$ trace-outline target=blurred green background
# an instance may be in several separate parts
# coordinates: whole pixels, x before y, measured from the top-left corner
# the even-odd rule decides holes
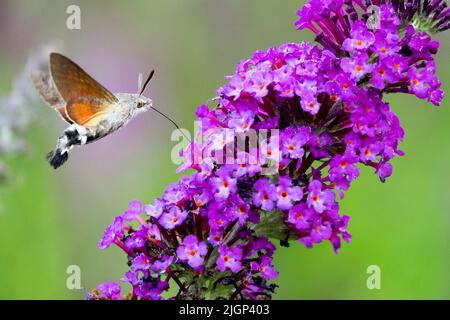
[[[215,96],[215,91],[224,81],[224,75],[232,73],[238,61],[248,57],[256,50],[287,42],[312,41],[310,33],[295,30],[296,11],[302,2],[291,0],[237,0],[67,1],[1,0],[0,5],[0,96],[8,93],[15,78],[29,55],[43,44],[55,41],[63,46],[63,53],[74,59],[99,81],[114,92],[136,92],[138,73],[156,69],[156,76],[150,85],[149,94],[157,105],[184,126],[192,131],[195,107]],[[179,178],[175,173],[176,165],[170,161],[170,152],[175,143],[170,141],[171,125],[154,113],[148,112],[114,135],[72,152],[70,161],[58,171],[52,170],[43,157],[53,146],[64,125],[50,108],[42,104],[29,107],[39,114],[39,121],[27,132],[28,150],[26,154],[7,160],[14,173],[10,186],[0,188],[0,299],[84,299],[82,290],[67,290],[68,265],[80,265],[82,286],[89,289],[106,280],[118,280],[127,268],[124,254],[116,247],[102,252],[96,247],[105,227],[126,208],[129,200],[136,198],[148,203],[161,194],[167,184]],[[447,98],[440,109],[410,96],[391,96],[392,107],[399,116],[407,135],[402,147],[407,156],[394,160],[394,175],[383,185],[371,171],[365,168],[342,202],[343,212],[351,216],[350,231],[354,237],[336,256],[328,243],[309,250],[296,243],[277,251],[275,263],[280,274],[276,299],[450,299],[450,175],[448,168],[450,157],[450,110]],[[450,89],[448,56],[450,41],[449,33],[438,37],[442,45],[436,61],[445,92]],[[81,30],[68,30],[66,9],[71,3],[81,6]],[[381,290],[367,290],[367,267],[371,265],[381,266]]]

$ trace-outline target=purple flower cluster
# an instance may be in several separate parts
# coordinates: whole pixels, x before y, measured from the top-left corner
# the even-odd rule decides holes
[[[129,258],[130,269],[122,280],[129,283],[133,288],[131,299],[161,299],[161,294],[169,288],[169,281],[172,280],[180,286],[180,291],[175,298],[201,297],[204,290],[218,293],[210,298],[230,298],[230,296],[220,296],[224,291],[222,287],[231,286],[235,290],[229,294],[245,298],[257,298],[261,296],[269,297],[275,287],[267,284],[267,280],[274,278],[277,274],[271,263],[275,246],[265,237],[255,235],[247,223],[250,207],[237,195],[216,206],[212,205],[215,196],[210,192],[207,198],[200,199],[201,193],[205,191],[202,180],[198,180],[199,173],[184,178],[177,184],[170,186],[162,198],[149,205],[143,205],[137,200],[131,201],[127,210],[108,227],[99,245],[102,250],[114,244],[125,250]],[[113,299],[118,297],[117,286],[106,282],[88,297],[94,299],[102,298]]]
[[[325,1],[311,0],[299,13],[298,27],[313,29],[322,48],[305,43],[283,45],[254,53],[253,57],[240,63],[226,85],[219,89],[215,108],[201,105],[197,111],[201,126],[199,134],[182,154],[186,160],[178,171],[193,169],[194,173],[169,186],[161,197],[148,206],[132,200],[127,210],[108,227],[99,245],[103,249],[114,243],[127,253],[130,269],[123,280],[132,286],[131,299],[161,299],[171,283],[178,285],[179,291],[172,299],[255,299],[270,298],[276,286],[268,283],[278,275],[272,264],[275,247],[268,238],[276,238],[284,246],[293,238],[308,247],[329,240],[336,253],[341,246],[341,240],[349,241],[351,237],[347,230],[349,216],[340,214],[339,201],[359,174],[359,165],[372,167],[382,182],[393,173],[390,161],[394,156],[403,154],[398,145],[405,135],[398,119],[383,98],[384,94],[394,92],[410,93],[438,105],[443,95],[436,77],[433,56],[437,51],[438,43],[431,40],[429,34],[415,28],[409,21],[432,16],[432,11],[406,9],[376,1],[371,2],[380,6],[378,28],[368,28],[368,15],[358,16],[355,6],[365,10],[368,6],[359,1]],[[118,287],[108,282],[89,296],[93,299],[114,299],[120,296]],[[439,31],[446,22],[440,15],[448,13],[442,9],[432,21],[433,30]],[[263,139],[252,140],[251,135],[269,132]],[[243,137],[245,149],[237,141]],[[431,7],[442,2],[433,0]]]
[[[425,99],[438,106],[443,98],[443,91],[439,89],[441,84],[435,75],[435,64],[432,56],[437,53],[439,42],[431,39],[430,33],[440,32],[449,28],[450,10],[445,2],[441,0],[425,1],[385,1],[381,0],[371,1],[336,1],[311,0],[297,12],[300,18],[295,25],[300,29],[308,28],[317,35],[316,41],[339,58],[342,70],[346,72],[351,79],[360,85],[369,85],[383,92],[401,92],[414,94],[421,99]],[[367,18],[367,12],[371,5],[376,5],[378,9]],[[358,16],[361,11],[366,14]]]

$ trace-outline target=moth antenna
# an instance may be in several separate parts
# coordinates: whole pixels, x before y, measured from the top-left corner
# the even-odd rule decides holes
[[[137,92],[141,92],[139,91],[141,90],[143,81],[143,77],[142,73],[139,73],[138,77],[138,81]]]
[[[146,87],[152,78],[154,74],[154,72],[156,71],[152,70],[149,75],[144,84],[142,87],[142,88],[139,94],[139,98],[142,95],[146,88]]]
[[[176,122],[153,106],[150,107],[150,108],[161,115],[162,116],[172,123],[176,128],[190,143],[192,142],[191,139],[189,139],[181,129]]]

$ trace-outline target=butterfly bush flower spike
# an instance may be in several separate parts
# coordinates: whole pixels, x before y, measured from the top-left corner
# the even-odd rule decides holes
[[[431,36],[448,28],[449,9],[444,1],[327,1],[311,0],[298,11],[297,29],[310,29],[316,36],[317,46],[306,42],[285,44],[257,52],[250,58],[239,63],[234,74],[227,77],[227,83],[219,89],[213,106],[201,105],[197,110],[201,130],[182,154],[185,159],[178,172],[191,171],[167,188],[162,197],[149,204],[132,202],[127,210],[108,227],[99,245],[103,249],[114,243],[127,254],[130,269],[122,280],[132,290],[127,296],[121,294],[117,284],[107,283],[99,286],[88,298],[95,299],[219,299],[270,299],[276,288],[275,280],[278,274],[274,265],[275,240],[285,247],[295,241],[308,248],[326,242],[337,253],[343,242],[350,241],[349,216],[343,213],[339,205],[353,181],[359,177],[361,166],[370,167],[383,183],[393,172],[391,159],[404,155],[399,146],[404,137],[404,129],[384,97],[393,93],[410,94],[439,106],[444,96],[436,72],[435,56],[440,45]],[[376,21],[365,11],[373,4],[380,9]],[[172,285],[177,288],[175,295],[169,295],[168,290]]]

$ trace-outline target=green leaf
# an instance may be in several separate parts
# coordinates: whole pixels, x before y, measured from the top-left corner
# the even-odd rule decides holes
[[[281,240],[285,240],[288,233],[288,230],[286,226],[283,221],[283,213],[277,210],[272,211],[260,211],[260,223],[254,227],[255,234],[258,236],[267,236],[267,237]]]

